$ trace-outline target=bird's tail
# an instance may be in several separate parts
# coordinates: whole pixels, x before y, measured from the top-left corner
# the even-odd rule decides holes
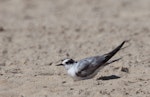
[[[110,59],[119,51],[126,41],[123,41],[120,45],[110,52],[106,54],[105,55],[105,60],[103,62],[105,63]]]

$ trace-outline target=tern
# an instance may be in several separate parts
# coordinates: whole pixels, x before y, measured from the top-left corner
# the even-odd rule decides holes
[[[123,41],[122,43],[113,50],[108,53],[101,55],[89,57],[82,59],[78,61],[76,61],[70,58],[65,58],[67,59],[62,60],[61,64],[55,65],[58,66],[64,66],[66,69],[68,74],[72,77],[73,77],[74,80],[81,80],[90,79],[94,77],[100,70],[109,64],[110,64],[114,62],[119,60],[119,59],[111,61],[112,62],[108,62],[122,47],[126,41]]]

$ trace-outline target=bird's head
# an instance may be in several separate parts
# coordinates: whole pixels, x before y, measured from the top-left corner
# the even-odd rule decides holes
[[[62,61],[61,64],[55,65],[58,66],[65,66],[66,70],[67,69],[71,68],[74,64],[75,62],[76,64],[76,61],[72,59],[67,58],[67,59],[60,60]]]

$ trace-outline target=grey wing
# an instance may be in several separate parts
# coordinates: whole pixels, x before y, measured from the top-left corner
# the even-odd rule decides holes
[[[110,52],[101,56],[96,56],[87,58],[79,61],[78,66],[78,70],[77,68],[78,71],[76,73],[78,76],[85,77],[93,73],[94,73],[95,70],[101,67],[103,67],[108,64],[105,63],[109,60],[119,51],[126,41],[123,41],[120,45]]]
[[[77,70],[76,75],[82,77],[86,77],[92,74],[100,67],[104,65],[103,62],[104,59],[105,61],[105,57],[103,56],[94,56],[96,57],[92,57],[84,59],[79,61],[78,66],[77,65],[78,71]]]

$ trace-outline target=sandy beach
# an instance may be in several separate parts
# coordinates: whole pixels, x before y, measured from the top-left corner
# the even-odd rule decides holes
[[[0,0],[0,97],[150,97],[150,0]],[[77,60],[87,57],[104,54],[110,51],[120,44],[123,40],[129,40],[124,46],[124,48],[111,59],[114,59],[122,57],[122,59],[107,66],[98,73],[93,79],[78,81],[74,81],[67,73],[65,68],[56,66],[60,60],[68,57]],[[109,77],[116,76],[113,80]]]

